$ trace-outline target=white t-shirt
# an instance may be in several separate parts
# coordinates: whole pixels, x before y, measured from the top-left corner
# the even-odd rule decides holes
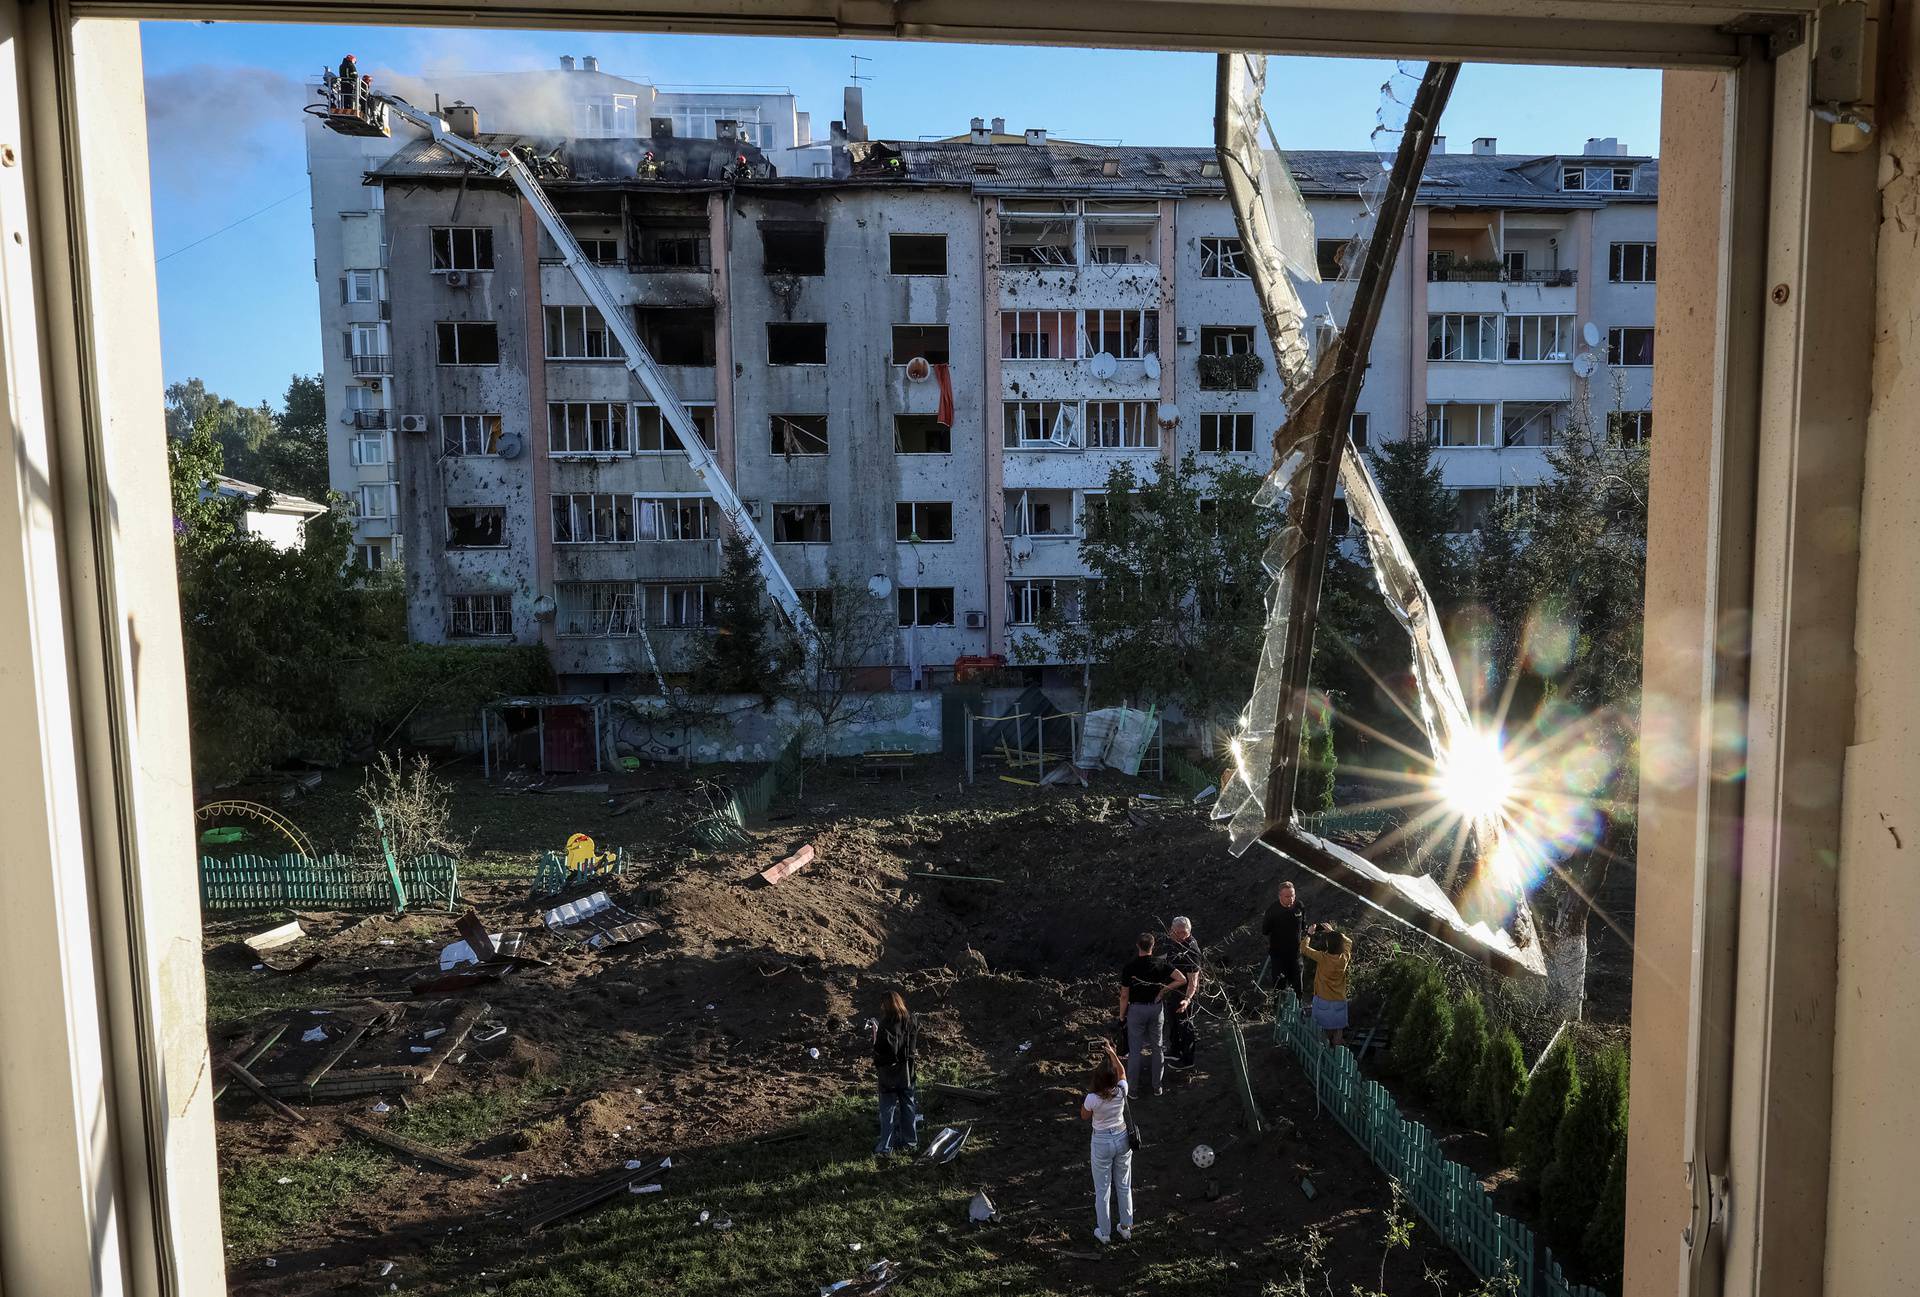
[[[1095,1093],[1087,1093],[1083,1102],[1083,1108],[1092,1114],[1091,1120],[1094,1133],[1111,1133],[1125,1130],[1124,1110],[1127,1093],[1127,1081],[1122,1077],[1112,1098],[1107,1098]]]

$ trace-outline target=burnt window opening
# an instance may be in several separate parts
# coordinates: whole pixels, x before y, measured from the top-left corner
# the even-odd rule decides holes
[[[710,237],[703,226],[661,227],[638,225],[630,228],[635,254],[635,266],[644,269],[672,270],[687,269],[709,269],[712,263]]]
[[[1358,270],[1357,265],[1351,264],[1357,245],[1354,240],[1322,238],[1316,241],[1316,251],[1318,271],[1322,281],[1333,281],[1356,278]]]
[[[1251,390],[1256,388],[1263,364],[1254,347],[1254,330],[1252,326],[1203,326],[1200,331],[1200,354],[1197,365],[1200,388],[1204,390]]]
[[[773,414],[770,420],[770,453],[779,456],[799,456],[826,455],[829,451],[829,438],[827,420],[825,414]]]
[[[715,363],[714,312],[711,308],[657,308],[635,307],[635,324],[645,346],[656,362],[662,365],[712,367]]]
[[[922,626],[950,626],[954,624],[955,593],[953,587],[899,587],[898,592],[898,623],[901,627]]]
[[[437,272],[452,271],[490,271],[494,269],[493,230],[482,227],[431,227],[430,234],[432,269]]]
[[[817,627],[831,625],[833,613],[833,589],[829,587],[799,589],[797,592],[804,610]]]
[[[773,506],[773,540],[778,543],[827,543],[831,541],[831,506],[825,503],[778,503]]]
[[[446,546],[450,549],[483,548],[499,548],[504,546],[504,506],[477,506],[473,507],[449,507],[446,512]]]
[[[818,223],[762,223],[761,230],[763,245],[763,269],[767,275],[784,274],[807,276],[820,276],[826,273],[826,240],[825,225]]]
[[[953,507],[951,502],[897,502],[896,507],[896,540],[902,542],[935,543],[950,542],[954,539],[953,522]]]
[[[442,321],[437,323],[438,341],[438,363],[444,365],[498,365],[500,358],[497,325],[491,321]]]
[[[818,323],[776,323],[768,323],[768,364],[773,365],[824,365],[826,361],[827,339],[827,325]]]
[[[947,239],[945,235],[911,234],[892,234],[889,239],[890,273],[897,275],[945,276],[948,272]]]
[[[903,365],[916,358],[923,358],[931,364],[944,364],[949,362],[948,327],[944,326],[896,325],[892,332],[892,364]]]
[[[934,416],[916,414],[895,416],[895,449],[897,454],[935,454],[944,455],[952,453],[952,437],[950,428],[940,424]]]
[[[578,240],[589,263],[600,266],[612,266],[620,263],[618,239],[594,237],[596,238],[582,238]]]

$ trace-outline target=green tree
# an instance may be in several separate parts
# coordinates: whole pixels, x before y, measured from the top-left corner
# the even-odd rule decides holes
[[[829,571],[829,585],[815,592],[810,611],[812,638],[804,644],[784,622],[775,652],[777,661],[791,664],[779,679],[778,694],[797,705],[818,737],[818,754],[825,756],[836,733],[871,710],[875,696],[869,673],[888,671],[891,660],[889,650],[897,631],[897,601],[873,595],[867,583]]]
[[[320,377],[294,375],[290,380],[283,410],[277,411],[265,403],[250,408],[210,391],[198,377],[166,388],[166,427],[171,440],[180,441],[199,428],[208,431],[223,453],[223,472],[234,478],[325,503],[329,495],[324,394]]]
[[[291,375],[281,411],[274,416],[275,434],[261,450],[262,484],[324,503],[330,491],[324,385],[319,375]]]
[[[750,548],[742,537],[733,534],[724,542],[724,571],[711,597],[713,635],[707,638],[692,673],[694,688],[701,693],[760,693],[770,696],[798,664],[798,645],[790,638],[778,641],[769,629],[763,574]]]
[[[1596,1209],[1582,1237],[1581,1254],[1590,1276],[1612,1293],[1620,1292],[1624,1258],[1627,1151],[1626,1131],[1623,1123]]]
[[[1540,1181],[1542,1215],[1548,1237],[1562,1250],[1572,1252],[1581,1246],[1586,1230],[1599,1208],[1610,1165],[1618,1150],[1625,1129],[1627,1110],[1628,1063],[1626,1051],[1611,1045],[1595,1056],[1555,1135],[1555,1154]]]
[[[1563,1033],[1537,1066],[1517,1111],[1510,1135],[1509,1152],[1526,1182],[1537,1190],[1543,1173],[1555,1157],[1557,1133],[1572,1102],[1578,1097],[1581,1084],[1578,1063],[1571,1040]]]
[[[1082,518],[1081,556],[1093,575],[1077,617],[1070,607],[1056,606],[1038,616],[1038,635],[1022,635],[1015,643],[1015,655],[1022,661],[1063,660],[1090,663],[1095,690],[1104,698],[1179,705],[1191,719],[1220,721],[1238,712],[1247,697],[1264,632],[1266,576],[1260,560],[1275,518],[1252,502],[1260,477],[1237,467],[1202,468],[1191,454],[1175,464],[1156,460],[1152,476],[1142,478],[1128,462],[1112,468],[1099,503]]]
[[[1511,1029],[1503,1028],[1490,1038],[1474,1078],[1474,1117],[1488,1134],[1497,1139],[1507,1130],[1527,1092],[1528,1080],[1520,1041]]]
[[[1453,1028],[1453,1011],[1444,987],[1437,978],[1418,989],[1401,1021],[1395,1026],[1390,1049],[1390,1062],[1395,1072],[1410,1081],[1416,1089],[1426,1091],[1434,1064],[1443,1055]]]
[[[1468,991],[1452,1005],[1452,1023],[1446,1044],[1431,1074],[1431,1086],[1442,1107],[1452,1119],[1465,1123],[1474,1120],[1474,1079],[1489,1048],[1487,1017],[1479,996]]]

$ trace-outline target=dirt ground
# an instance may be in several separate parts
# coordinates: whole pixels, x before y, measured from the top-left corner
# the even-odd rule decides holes
[[[1248,1293],[1289,1276],[1288,1242],[1321,1231],[1333,1291],[1379,1284],[1389,1294],[1435,1291],[1422,1277],[1434,1269],[1463,1291],[1466,1275],[1427,1231],[1380,1263],[1388,1185],[1337,1126],[1315,1120],[1310,1088],[1260,1020],[1248,1022],[1255,1093],[1270,1130],[1248,1134],[1217,1017],[1205,1021],[1199,1067],[1138,1107],[1148,1142],[1135,1171],[1142,1233],[1130,1250],[1093,1258],[1084,1126],[1074,1116],[1091,1047],[1116,1003],[1115,972],[1137,932],[1189,914],[1216,976],[1241,1000],[1263,951],[1254,928],[1283,865],[1260,848],[1236,860],[1204,814],[1157,785],[1111,776],[1087,791],[1036,790],[989,779],[968,787],[954,767],[931,760],[903,780],[864,781],[842,768],[810,771],[804,800],[732,851],[697,850],[685,830],[711,803],[691,772],[614,776],[606,793],[504,793],[458,774],[456,822],[474,824],[477,862],[461,892],[493,931],[528,930],[524,952],[549,961],[473,991],[506,1034],[461,1048],[429,1084],[398,1094],[301,1105],[306,1124],[288,1124],[235,1086],[216,1110],[228,1205],[230,1293],[281,1297],[335,1292],[484,1292],[517,1275],[523,1292],[563,1292],[581,1235],[653,1203],[622,1196],[569,1231],[529,1234],[526,1219],[633,1159],[671,1154],[679,1164],[752,1166],[770,1148],[806,1163],[809,1114],[872,1088],[864,1021],[897,988],[922,1017],[928,1074],[995,1092],[992,1102],[929,1095],[934,1121],[974,1121],[974,1142],[951,1169],[873,1168],[872,1175],[937,1175],[959,1225],[971,1190],[984,1187],[1002,1213],[972,1244],[1018,1265],[1029,1293]],[[324,960],[300,977],[255,968],[235,939],[270,925],[274,915],[214,913],[206,933],[216,1051],[275,1013],[410,999],[406,988],[456,936],[448,913],[299,915],[310,938],[270,956],[281,967],[314,952]],[[661,930],[597,954],[544,932],[528,888],[534,859],[580,830],[638,860],[608,891]],[[384,1124],[489,1168],[466,1177],[374,1153],[341,1126],[346,1117]],[[342,771],[292,812],[324,849],[349,833],[352,777]],[[1623,939],[1595,924],[1596,1008],[1625,1016]],[[811,1292],[739,1239],[730,1293]],[[927,1281],[956,1256],[929,1235],[897,1293],[976,1291]],[[1353,900],[1291,869],[1314,916],[1366,922]],[[773,888],[756,872],[809,842],[817,863]],[[662,1253],[659,1292],[709,1292]],[[1188,1156],[1203,1141],[1219,1158],[1203,1173]],[[735,1211],[741,1229],[780,1230]],[[1363,935],[1362,956],[1390,938]]]

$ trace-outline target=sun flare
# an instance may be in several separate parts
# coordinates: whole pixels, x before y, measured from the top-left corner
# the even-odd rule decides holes
[[[1467,820],[1475,822],[1502,815],[1514,791],[1514,775],[1498,733],[1476,729],[1471,731],[1437,762],[1436,784],[1440,795],[1447,805]]]

